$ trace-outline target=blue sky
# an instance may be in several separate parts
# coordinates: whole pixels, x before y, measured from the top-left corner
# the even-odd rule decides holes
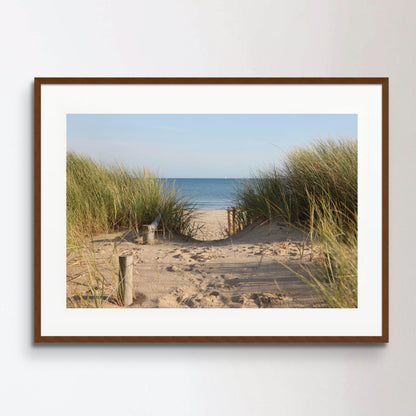
[[[108,163],[120,162],[129,167],[147,167],[162,177],[183,178],[236,178],[249,177],[251,172],[279,162],[287,151],[296,146],[309,144],[316,138],[335,138],[348,137],[357,138],[357,116],[353,114],[67,114],[67,148],[78,153],[86,154],[97,160]]]

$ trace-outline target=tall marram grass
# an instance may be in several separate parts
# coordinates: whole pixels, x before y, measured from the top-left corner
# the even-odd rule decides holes
[[[357,208],[357,141],[350,139],[315,141],[312,145],[305,147],[299,147],[289,152],[279,166],[275,166],[268,170],[260,171],[253,179],[242,182],[237,190],[236,201],[238,206],[244,208],[251,220],[268,219],[278,219],[292,223],[303,223],[309,220],[312,196],[315,201],[329,200],[350,218],[354,217]]]
[[[280,165],[258,173],[254,178],[241,183],[236,192],[236,205],[246,212],[247,223],[260,220],[282,221],[308,232],[312,241],[320,245],[323,259],[318,268],[310,269],[308,282],[323,296],[330,307],[357,307],[357,141],[350,139],[317,141],[306,147],[300,147],[288,153]]]
[[[139,229],[142,225],[151,223],[160,212],[162,228],[172,232],[188,235],[192,234],[193,224],[194,206],[186,200],[179,196],[173,187],[146,170],[135,170],[129,169],[120,164],[108,166],[94,161],[89,157],[70,152],[67,155],[67,234],[68,242],[80,235],[90,235],[102,232],[109,232],[125,228],[132,228]]]
[[[194,219],[195,206],[180,196],[171,185],[145,170],[129,169],[120,164],[108,165],[101,164],[86,156],[68,152],[67,157],[67,244],[68,266],[75,268],[83,266],[86,270],[70,279],[71,288],[76,288],[76,295],[68,298],[69,305],[73,307],[102,307],[109,298],[108,289],[112,293],[116,291],[118,283],[118,266],[114,261],[117,243],[114,243],[113,254],[107,259],[97,260],[93,234],[129,229],[138,231],[143,224],[149,224],[160,214],[160,224],[164,230],[184,235],[191,236],[195,230]],[[104,272],[108,275],[106,279]]]

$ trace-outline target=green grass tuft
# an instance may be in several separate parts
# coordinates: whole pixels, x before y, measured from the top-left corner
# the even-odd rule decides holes
[[[246,225],[259,220],[282,221],[308,232],[312,243],[318,243],[324,256],[317,271],[309,270],[310,279],[307,280],[327,302],[329,307],[357,307],[357,140],[348,139],[323,141],[319,139],[309,146],[295,149],[287,154],[281,165],[259,173],[252,179],[242,182],[236,190],[236,206],[245,212]]]
[[[82,236],[133,228],[137,230],[144,224],[150,224],[160,212],[161,216],[161,225],[165,230],[184,235],[192,235],[194,225],[193,220],[195,207],[187,200],[179,196],[174,187],[169,185],[166,180],[159,179],[152,173],[145,170],[135,170],[129,169],[120,164],[108,166],[97,162],[86,156],[68,152],[67,157],[67,241],[77,241]]]

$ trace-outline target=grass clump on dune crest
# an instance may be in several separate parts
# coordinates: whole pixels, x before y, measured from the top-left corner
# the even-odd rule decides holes
[[[160,212],[161,216],[161,226],[165,229],[175,233],[186,235],[192,235],[193,225],[194,206],[178,195],[174,188],[165,181],[158,178],[152,173],[142,170],[129,169],[120,164],[108,166],[97,162],[89,157],[71,152],[67,152],[67,237],[68,241],[80,235],[88,235],[130,228],[139,229],[142,225],[151,223]]]
[[[236,195],[237,205],[245,210],[250,219],[254,221],[262,219],[278,219],[292,223],[304,223],[308,221],[311,210],[311,196],[317,204],[321,200],[329,200],[349,217],[353,218],[357,208],[357,141],[349,139],[322,141],[318,140],[308,147],[299,147],[289,152],[280,165],[267,170],[261,171],[252,179],[241,183]]]
[[[311,239],[321,247],[322,257],[318,269],[310,270],[308,282],[320,293],[330,307],[357,307],[357,140],[348,139],[323,141],[319,140],[306,147],[299,147],[288,153],[280,165],[265,171],[261,171],[252,179],[241,183],[236,192],[236,205],[246,213],[247,224],[258,220],[282,221],[308,232]]]

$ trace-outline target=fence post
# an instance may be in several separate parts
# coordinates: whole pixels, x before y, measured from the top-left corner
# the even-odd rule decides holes
[[[230,237],[232,235],[231,224],[230,212],[230,208],[228,206],[227,210],[227,214],[228,226],[228,233]]]
[[[119,264],[120,268],[119,279],[119,296],[121,301],[123,302],[124,306],[130,306],[133,302],[133,255],[124,255],[119,257]]]
[[[159,225],[159,223],[161,219],[161,214],[158,214],[158,215],[153,222],[149,225],[144,225],[144,231],[143,240],[144,244],[151,244],[149,245],[155,244],[155,233]]]
[[[233,228],[232,226],[233,230],[233,234],[236,234],[236,208],[234,207],[232,207],[232,218]]]
[[[144,225],[143,242],[144,244],[148,244],[150,245],[154,244],[155,240],[155,229],[153,225]]]

